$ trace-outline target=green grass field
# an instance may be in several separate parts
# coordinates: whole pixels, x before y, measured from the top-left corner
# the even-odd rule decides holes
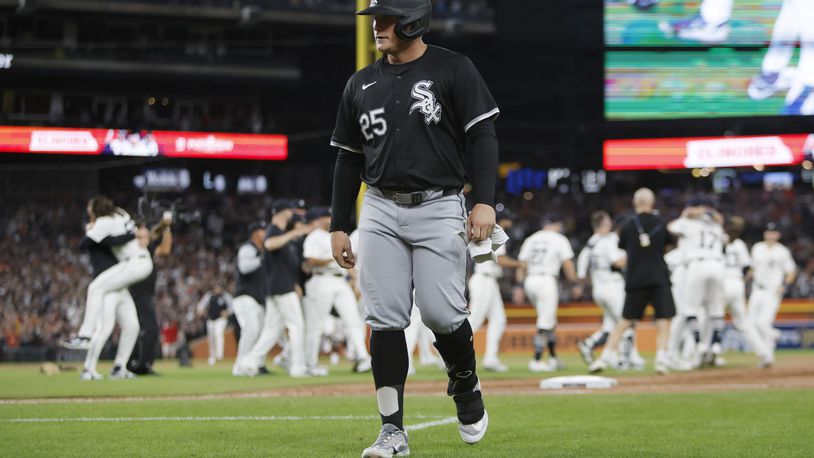
[[[370,374],[350,374],[343,365],[327,378],[293,379],[280,375],[251,379],[231,378],[227,363],[211,368],[202,364],[188,370],[165,362],[159,368],[163,376],[124,381],[80,382],[75,371],[46,378],[32,365],[0,365],[0,435],[2,456],[355,456],[375,438],[379,424]],[[410,379],[405,403],[406,425],[420,428],[411,431],[410,446],[414,456],[809,456],[814,444],[811,433],[814,424],[814,390],[749,390],[725,392],[623,394],[611,392],[584,394],[488,394],[489,379],[541,379],[524,369],[526,356],[507,358],[512,370],[506,374],[483,374],[491,420],[489,433],[481,444],[466,447],[458,437],[453,404],[445,395],[409,395],[409,386],[411,380],[442,381],[445,375],[434,368],[420,368],[418,376]],[[371,395],[275,396],[274,392],[310,384],[334,386],[369,383]],[[730,355],[730,370],[752,366],[755,359],[749,355]],[[584,373],[584,366],[573,356],[566,357],[570,373]],[[264,396],[231,398],[221,394],[262,392]],[[651,375],[647,372],[609,375],[631,377]],[[45,403],[42,398],[79,398]],[[18,402],[31,397],[31,403]]]

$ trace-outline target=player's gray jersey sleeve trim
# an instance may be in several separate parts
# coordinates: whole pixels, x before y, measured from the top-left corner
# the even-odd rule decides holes
[[[497,107],[488,112],[483,114],[476,117],[466,124],[464,130],[467,131],[473,126],[479,122],[492,117],[499,115],[500,111]]]
[[[363,152],[360,148],[356,148],[336,142],[336,141],[331,140],[330,145],[336,147],[341,148],[348,151],[356,153],[363,153]]]

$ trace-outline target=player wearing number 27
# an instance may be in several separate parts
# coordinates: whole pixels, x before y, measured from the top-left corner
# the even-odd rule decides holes
[[[409,324],[415,290],[415,304],[420,308],[422,320],[435,335],[435,344],[447,367],[449,381],[447,393],[455,402],[461,438],[469,444],[482,440],[489,422],[481,394],[465,294],[466,242],[489,239],[495,226],[494,196],[498,157],[497,141],[493,121],[500,111],[473,63],[466,56],[424,43],[421,36],[428,30],[432,6],[429,0],[372,0],[370,6],[358,14],[374,16],[373,26],[377,49],[385,56],[352,76],[343,91],[331,144],[339,149],[334,176],[331,233],[333,255],[341,267],[352,268],[357,260],[348,237],[351,227],[351,212],[362,180],[368,185],[359,220],[359,272],[362,297],[371,329],[370,345],[373,375],[382,427],[379,437],[362,455],[376,457],[410,454],[403,422],[403,393],[409,365],[404,330]],[[472,210],[467,217],[462,189],[469,180],[473,184]],[[472,176],[467,176],[465,163],[471,163]]]

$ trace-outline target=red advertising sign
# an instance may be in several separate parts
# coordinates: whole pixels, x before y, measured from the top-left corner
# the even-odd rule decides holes
[[[802,162],[805,153],[811,154],[814,143],[814,134],[792,134],[788,135],[723,137],[702,137],[614,140],[605,140],[603,158],[605,170],[632,170],[731,167],[763,165],[793,165]]]
[[[283,135],[221,133],[207,132],[155,131],[134,131],[106,129],[47,128],[35,127],[0,126],[0,152],[127,156],[138,156],[145,157],[158,156],[199,158],[274,160],[286,160],[288,151],[287,136]]]

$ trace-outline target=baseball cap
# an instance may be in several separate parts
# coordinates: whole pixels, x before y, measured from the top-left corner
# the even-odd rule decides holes
[[[265,222],[266,221],[255,221],[251,223],[250,223],[248,227],[249,231],[248,230],[249,234],[251,234],[258,230],[265,230],[267,226]]]
[[[304,207],[304,200],[300,199],[276,199],[272,205],[272,214],[275,214],[281,211],[288,209],[298,209]]]
[[[710,204],[710,200],[702,196],[696,196],[691,198],[687,201],[687,205],[692,207],[701,206],[709,206]]]
[[[305,216],[307,223],[323,217],[327,217],[331,216],[331,212],[330,208],[326,207],[313,207],[307,211]]]
[[[765,227],[765,231],[780,231],[780,228],[778,224],[774,222],[768,222]]]
[[[563,219],[562,215],[558,212],[553,212],[546,214],[543,219],[543,225],[550,224],[558,223],[563,221]]]

